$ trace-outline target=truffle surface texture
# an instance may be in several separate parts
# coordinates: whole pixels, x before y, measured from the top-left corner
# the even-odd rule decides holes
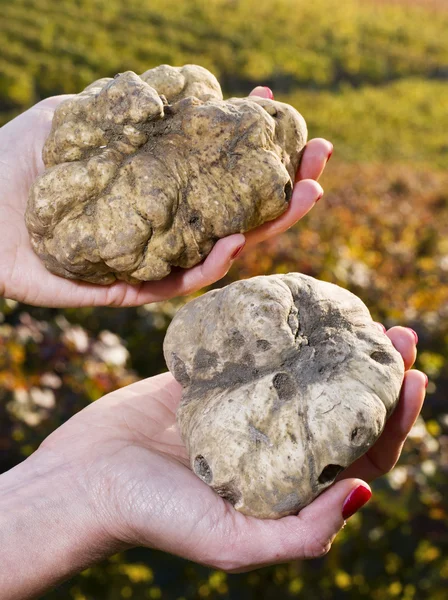
[[[233,283],[221,289],[209,292],[185,305],[175,316],[165,337],[164,352],[169,369],[184,389],[177,415],[178,425],[189,454],[192,469],[206,483],[243,513],[261,518],[276,518],[296,513],[334,482],[337,476],[375,443],[397,404],[404,374],[403,360],[388,338],[373,321],[365,304],[352,293],[335,285],[296,273],[262,276]]]
[[[175,267],[190,268],[207,256],[217,240],[230,234],[245,232],[279,216],[288,207],[297,170],[307,134],[305,121],[293,107],[276,101],[256,97],[223,99],[219,83],[209,71],[195,64],[176,67],[161,65],[138,76],[130,71],[94,82],[81,93],[64,101],[56,108],[50,133],[43,150],[44,172],[33,184],[28,201],[26,220],[33,248],[49,270],[57,275],[107,285],[118,279],[132,283],[162,279]]]

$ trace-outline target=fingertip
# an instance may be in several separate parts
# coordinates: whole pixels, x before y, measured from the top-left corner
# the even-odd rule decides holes
[[[360,480],[345,499],[342,509],[342,516],[345,521],[361,509],[372,497],[372,492],[370,486],[365,482]]]
[[[393,345],[400,353],[402,356],[406,370],[409,370],[415,362],[417,354],[416,345],[416,338],[413,331],[407,327],[395,326],[388,330],[387,334]]]
[[[230,258],[232,262],[241,254],[244,249],[246,242],[245,240],[241,245],[237,246],[235,250],[232,253],[230,257]]]
[[[412,388],[409,390],[415,394],[425,394],[429,381],[428,376],[422,371],[415,369],[407,371],[403,387]],[[406,393],[407,389],[403,389],[403,393]]]
[[[387,332],[390,337],[393,336],[397,341],[400,339],[415,346],[416,342],[416,333],[410,328],[402,326],[395,326],[391,328]]]
[[[320,184],[316,180],[309,178],[303,179],[296,183],[294,187],[291,201],[299,199],[301,200],[301,205],[305,201],[312,206],[324,195],[324,190]]]
[[[334,147],[333,143],[328,140],[324,138],[314,138],[308,142],[307,147],[311,146],[312,151],[322,156],[328,160],[332,155],[334,151]]]
[[[234,261],[242,252],[246,244],[246,237],[242,234],[235,234],[218,240],[202,265],[202,273],[205,279],[212,283],[223,277],[227,273]]]
[[[333,150],[334,146],[332,142],[331,142],[325,138],[321,137],[317,137],[312,139],[309,143],[318,144],[326,147],[328,151],[329,151]]]
[[[322,187],[315,181],[310,179],[301,181],[295,184],[290,202],[286,211],[275,220],[267,222],[246,234],[248,245],[252,246],[260,242],[282,233],[286,231],[309,212],[324,193]]]
[[[265,86],[257,86],[250,92],[249,96],[255,96],[273,100],[274,96],[274,95],[272,91],[269,87]]]
[[[307,178],[317,180],[321,175],[328,161],[332,155],[334,148],[332,143],[323,138],[314,138],[308,142],[305,148],[297,175],[296,180],[302,180]]]
[[[391,440],[399,450],[389,450],[389,455],[395,457],[392,463],[385,470],[385,472],[392,468],[399,456],[401,447],[414,424],[422,408],[424,402],[426,390],[426,375],[420,371],[412,369],[406,372],[401,390],[399,403],[392,415],[386,423],[385,430],[390,443]]]
[[[409,327],[404,328],[407,329],[411,333],[414,338],[416,346],[417,345],[419,340],[418,336],[416,332],[416,331]]]
[[[230,262],[235,253],[241,250],[246,245],[246,238],[244,234],[238,233],[240,234],[233,234],[218,240],[215,244],[212,250],[204,262],[208,262],[211,258],[218,259],[223,262]]]

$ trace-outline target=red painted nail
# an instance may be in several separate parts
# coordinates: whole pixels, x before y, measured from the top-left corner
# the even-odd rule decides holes
[[[418,336],[416,332],[411,328],[408,327],[407,329],[411,331],[414,336],[415,340],[415,343],[418,344]]]
[[[428,387],[429,381],[428,377],[425,373],[424,375],[425,377],[425,390]]]
[[[363,485],[359,485],[349,494],[344,503],[342,511],[342,515],[344,520],[346,520],[354,514],[371,499],[372,493],[370,489]]]
[[[232,254],[230,258],[233,260],[237,258],[241,253],[245,246],[246,241],[244,243],[237,247]]]
[[[322,191],[315,201],[316,204],[322,197],[323,197],[324,193],[323,191]]]
[[[334,147],[332,146],[327,158],[327,162],[326,160],[327,163],[330,159],[333,153],[334,149]]]
[[[263,86],[266,91],[267,91],[269,99],[273,100],[272,99],[274,98],[274,95],[272,91],[269,87],[265,86]]]

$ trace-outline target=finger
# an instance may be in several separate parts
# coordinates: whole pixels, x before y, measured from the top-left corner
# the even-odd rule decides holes
[[[386,423],[384,430],[379,440],[371,449],[368,453],[368,457],[377,469],[383,474],[391,470],[396,463],[400,455],[404,443],[421,410],[425,398],[426,380],[426,376],[421,371],[413,370],[406,373],[403,384],[398,405],[392,415]]]
[[[139,284],[133,285],[120,281],[108,286],[97,285],[84,282],[74,282],[50,275],[51,280],[57,280],[57,289],[51,296],[38,296],[29,303],[39,306],[43,304],[54,307],[77,306],[101,306],[124,307],[138,306],[192,293],[215,282],[225,276],[236,258],[245,246],[245,237],[241,234],[235,234],[222,239],[217,242],[204,262],[190,269],[182,269],[159,281],[143,282]],[[41,267],[36,256],[37,267]]]
[[[74,96],[71,94],[64,94],[62,95],[52,96],[38,102],[31,110],[35,110],[39,109],[50,110],[54,111],[55,108],[64,101]]]
[[[323,195],[323,188],[316,182],[310,179],[301,181],[295,184],[290,203],[286,212],[276,219],[266,223],[247,233],[246,236],[247,247],[252,246],[264,240],[284,232],[292,226],[305,215],[308,213],[315,204]]]
[[[406,370],[409,370],[415,362],[417,353],[416,346],[418,339],[417,334],[412,329],[399,326],[397,326],[390,329],[387,333],[388,336],[391,340],[394,346],[400,353],[402,355]]]
[[[252,90],[249,95],[250,96],[256,96],[265,98],[269,99],[273,99],[274,97],[272,90],[268,87],[264,86],[258,86]]]
[[[424,401],[427,382],[426,374],[416,370],[406,372],[400,396],[400,400],[394,412],[386,424],[383,432],[378,440],[370,450],[343,473],[343,477],[361,477],[366,480],[370,481],[390,471],[396,463],[401,453],[403,445],[421,410]]]
[[[297,181],[305,179],[313,179],[317,181],[322,174],[325,167],[333,152],[333,145],[328,141],[322,138],[316,138],[309,141],[306,146],[304,151],[299,169],[296,178]]]
[[[335,537],[344,525],[344,517],[349,519],[349,514],[359,508],[371,497],[370,487],[359,479],[348,479],[337,483],[323,493],[296,516],[290,516],[277,520],[261,520],[246,517],[242,525],[238,522],[244,519],[235,518],[235,528],[230,530],[231,540],[226,540],[226,544],[229,548],[231,559],[240,564],[232,565],[222,565],[222,567],[233,572],[239,572],[272,564],[285,562],[298,559],[306,559],[320,557],[328,552]],[[357,499],[351,494],[361,486]]]
[[[203,263],[185,271],[181,274],[178,288],[181,295],[186,295],[213,283],[225,276],[235,260],[241,253],[246,245],[246,237],[242,234],[235,234],[219,240],[215,245],[212,250]]]
[[[107,296],[101,304],[118,307],[129,306],[137,306],[149,303],[161,301],[176,296],[188,295],[217,281],[225,276],[236,258],[245,246],[245,237],[241,234],[235,234],[222,239],[217,242],[203,263],[189,269],[183,269],[159,281],[146,282],[136,286],[120,282],[109,287],[106,291]]]

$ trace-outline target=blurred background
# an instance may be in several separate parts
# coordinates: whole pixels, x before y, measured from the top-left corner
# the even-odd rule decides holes
[[[81,91],[90,81],[129,69],[139,73],[162,63],[181,65],[192,61],[209,69],[221,80],[225,95],[247,95],[255,85],[270,85],[278,99],[292,103],[306,117],[311,137],[323,136],[334,142],[335,152],[322,181],[326,195],[305,219],[279,238],[243,255],[220,286],[238,278],[297,270],[351,289],[370,307],[373,317],[386,325],[405,324],[415,329],[419,337],[419,366],[430,378],[424,414],[413,430],[397,469],[373,485],[375,499],[351,520],[327,557],[309,562],[295,562],[240,575],[226,575],[159,552],[137,548],[89,569],[47,596],[51,599],[249,599],[446,599],[448,586],[448,364],[448,0],[180,0],[0,0],[0,125],[45,96]],[[55,310],[35,308],[0,299],[0,471],[6,470],[30,454],[52,430],[84,406],[113,389],[165,370],[161,349],[166,326],[184,299],[132,309]]]

